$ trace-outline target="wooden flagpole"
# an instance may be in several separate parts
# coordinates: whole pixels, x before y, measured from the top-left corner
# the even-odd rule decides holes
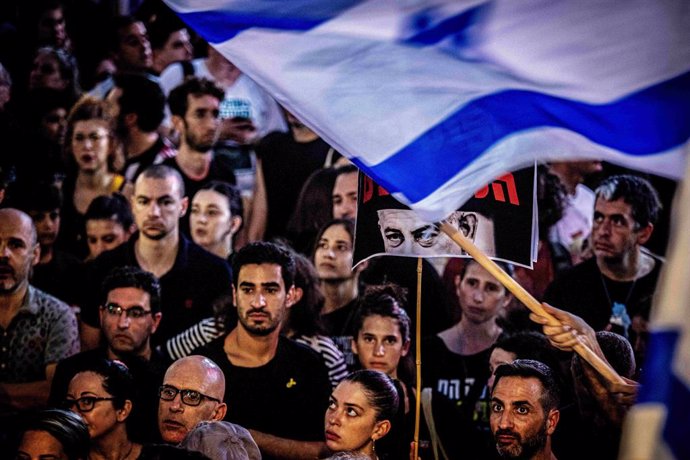
[[[445,233],[500,282],[519,300],[532,312],[547,318],[549,326],[560,326],[561,324],[558,320],[544,310],[541,304],[518,283],[468,239],[454,227],[444,221],[440,225],[441,230]],[[603,360],[590,349],[581,343],[573,348],[581,357],[593,367],[609,382],[622,384],[626,383],[607,362]]]
[[[421,371],[421,306],[422,284],[422,258],[418,258],[417,269],[417,285],[416,310],[415,352],[416,378],[415,418],[414,441],[414,459],[418,460],[419,446],[420,417],[421,411],[421,396],[422,392]]]

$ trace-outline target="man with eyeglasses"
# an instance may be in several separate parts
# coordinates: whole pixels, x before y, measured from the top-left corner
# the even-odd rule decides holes
[[[169,367],[165,374],[163,385],[159,387],[158,425],[163,442],[174,444],[180,444],[186,436],[200,421],[221,421],[225,416],[228,407],[223,401],[225,393],[225,377],[222,371],[214,361],[200,356],[189,356],[178,360]],[[238,435],[252,439],[247,431],[236,426]]]
[[[130,422],[133,439],[143,442],[159,441],[155,423],[157,411],[156,395],[167,364],[165,358],[151,346],[151,336],[158,328],[161,318],[160,283],[154,275],[137,267],[125,266],[113,269],[103,282],[102,302],[99,311],[101,331],[105,340],[103,345],[95,349],[85,351],[62,361],[58,364],[51,388],[50,403],[56,405],[64,399],[69,383],[73,376],[90,364],[100,359],[119,360],[127,366],[135,381],[140,394],[135,403]]]
[[[596,331],[608,330],[625,336],[633,346],[638,364],[643,362],[648,322],[652,299],[662,266],[662,260],[642,246],[650,240],[662,205],[656,191],[647,180],[631,175],[616,175],[604,180],[595,191],[596,195],[590,244],[594,257],[579,264],[564,273],[547,288],[544,299],[548,303],[581,317]]]

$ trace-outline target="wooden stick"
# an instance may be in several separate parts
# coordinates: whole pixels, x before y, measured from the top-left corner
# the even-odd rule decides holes
[[[549,326],[561,326],[560,322],[550,314],[546,312],[540,303],[500,267],[487,256],[471,241],[455,228],[446,222],[442,222],[440,228],[444,232],[502,284],[532,312],[548,319]],[[590,349],[582,344],[574,346],[574,351],[599,372],[608,382],[624,384],[626,383],[607,362],[603,360]]]
[[[415,418],[414,441],[414,459],[419,460],[419,434],[420,428],[421,406],[422,383],[421,380],[421,314],[422,276],[422,258],[418,258],[417,269],[417,285],[416,308],[416,330],[415,334],[416,370],[416,391]]]

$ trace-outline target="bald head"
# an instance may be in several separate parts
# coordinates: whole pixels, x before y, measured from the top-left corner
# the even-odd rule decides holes
[[[227,406],[223,401],[225,392],[225,378],[221,369],[210,359],[200,356],[188,356],[173,363],[166,372],[159,402],[158,421],[162,439],[167,443],[179,444],[185,437],[199,422],[206,421],[221,420],[225,417]],[[173,393],[174,397],[169,399]]]
[[[23,298],[28,287],[31,270],[34,265],[38,263],[40,255],[40,250],[37,240],[36,231],[31,218],[26,214],[15,209],[0,209],[0,296],[10,296],[16,300]]]
[[[27,214],[19,210],[12,208],[6,208],[4,209],[0,209],[0,226],[4,227],[7,225],[13,225],[24,234],[32,247],[37,244],[37,233],[31,217]]]
[[[208,358],[202,356],[194,355],[179,359],[170,365],[165,375],[164,382],[168,381],[169,377],[173,378],[178,375],[186,375],[191,379],[197,381],[201,389],[190,388],[222,401],[225,393],[225,377],[223,372],[215,362]]]

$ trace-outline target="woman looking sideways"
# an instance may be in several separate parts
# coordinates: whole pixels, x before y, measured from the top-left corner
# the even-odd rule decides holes
[[[243,212],[241,195],[238,189],[227,183],[219,181],[211,181],[199,189],[192,199],[190,217],[190,231],[193,241],[208,251],[224,259],[228,260],[233,251],[233,236],[241,229]]]
[[[398,394],[391,378],[379,371],[367,370],[361,370],[350,374],[336,387],[332,394],[325,416],[325,434],[327,447],[333,452],[350,451],[366,455],[370,460],[379,460],[375,445],[376,441],[387,435],[391,428],[392,422],[398,407]]]
[[[65,408],[68,408],[81,416],[88,427],[90,442],[89,460],[133,460],[138,458],[142,450],[142,445],[134,442],[128,436],[126,422],[132,411],[135,389],[132,376],[123,364],[116,361],[100,360],[86,370],[77,373],[70,382],[64,404]]]

